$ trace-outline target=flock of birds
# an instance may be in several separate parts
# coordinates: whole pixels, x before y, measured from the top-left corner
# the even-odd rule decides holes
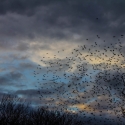
[[[119,39],[118,37],[118,44],[116,43],[107,44],[105,40],[103,41],[104,43],[103,49],[98,50],[96,47],[98,47],[97,41],[89,48],[85,45],[80,45],[69,54],[65,54],[68,56],[66,58],[61,59],[59,53],[65,53],[64,49],[57,52],[57,55],[54,55],[53,59],[50,59],[48,52],[41,60],[41,66],[40,63],[34,72],[34,76],[37,80],[38,92],[40,96],[40,100],[44,102],[47,107],[51,109],[57,109],[63,111],[78,113],[82,114],[85,118],[88,113],[89,117],[96,117],[96,115],[103,117],[107,113],[110,115],[104,120],[111,120],[110,113],[116,117],[122,124],[121,117],[125,112],[122,103],[125,99],[124,84],[125,84],[124,79],[123,70],[125,67],[124,53],[120,51],[122,51],[122,43],[119,41],[125,36],[121,34]],[[97,38],[100,39],[100,35],[97,35]],[[114,35],[113,38],[117,38]],[[120,102],[119,98],[122,100]],[[87,41],[90,39],[86,39]]]

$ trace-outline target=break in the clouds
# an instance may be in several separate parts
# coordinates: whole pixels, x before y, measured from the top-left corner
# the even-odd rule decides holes
[[[93,112],[97,115],[102,111],[104,116],[116,117],[114,111],[116,111],[118,115],[120,110],[119,106],[124,106],[124,99],[121,93],[124,87],[124,82],[122,78],[124,71],[124,50],[125,16],[125,0],[107,0],[103,1],[99,0],[91,1],[93,0],[65,0],[61,1],[57,0],[0,0],[0,73],[0,85],[1,95],[4,93],[9,93],[19,95],[22,99],[26,98],[27,102],[32,101],[36,105],[40,105],[43,101],[42,105],[48,103],[51,109],[56,105],[59,109],[63,108],[67,111],[72,112],[84,112],[89,114]],[[106,66],[110,65],[110,67]],[[103,116],[99,116],[99,118]]]

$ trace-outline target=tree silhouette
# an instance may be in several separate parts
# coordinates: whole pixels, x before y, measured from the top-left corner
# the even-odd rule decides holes
[[[0,103],[0,124],[3,125],[9,125],[7,124],[11,125],[11,124],[15,125],[20,124],[24,124],[24,122],[27,123],[28,114],[28,110],[29,106],[27,105],[21,104],[19,97],[18,99],[17,96],[7,95],[3,95],[3,96]]]
[[[61,114],[61,113],[57,111],[53,112],[54,111],[49,111],[44,107],[34,109],[28,104],[22,103],[20,102],[20,98],[15,97],[17,96],[8,95],[4,95],[1,100],[0,105],[0,125],[60,125],[75,125],[75,124],[79,125],[83,124],[83,125],[85,124],[81,122],[76,115],[73,115],[69,113]]]

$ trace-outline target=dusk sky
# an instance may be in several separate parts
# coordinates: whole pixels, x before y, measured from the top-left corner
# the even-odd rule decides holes
[[[31,102],[34,106],[47,106],[52,110],[56,108],[68,112],[85,114],[93,118],[92,112],[97,119],[106,118],[110,118],[119,121],[118,115],[122,121],[124,121],[121,110],[121,106],[124,107],[125,98],[123,98],[122,90],[125,88],[123,79],[121,77],[122,75],[125,79],[125,36],[125,0],[0,0],[0,95],[7,94],[11,94],[16,95],[27,102]]]

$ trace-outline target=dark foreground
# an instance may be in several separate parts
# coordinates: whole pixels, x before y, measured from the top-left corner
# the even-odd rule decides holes
[[[112,123],[111,121],[104,121],[106,120],[101,121],[101,119],[95,119],[84,117],[85,118],[81,117],[81,118],[76,115],[68,113],[62,113],[58,111],[49,111],[45,108],[41,107],[42,108],[37,108],[36,110],[32,108],[27,104],[28,105],[25,105],[21,103],[19,103],[19,100],[15,98],[11,98],[11,96],[9,95],[7,96],[3,96],[0,103],[0,125],[92,125],[121,125],[124,123],[115,123],[117,122]]]

